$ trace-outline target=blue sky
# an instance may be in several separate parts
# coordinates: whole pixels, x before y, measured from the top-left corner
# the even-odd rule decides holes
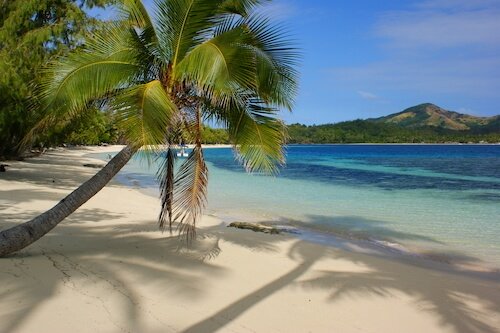
[[[357,0],[274,0],[268,4],[263,12],[287,26],[302,52],[300,91],[293,114],[284,113],[283,117],[287,123],[319,124],[386,115],[420,103],[430,102],[447,109],[482,116],[500,115],[500,0],[425,0],[421,1]]]

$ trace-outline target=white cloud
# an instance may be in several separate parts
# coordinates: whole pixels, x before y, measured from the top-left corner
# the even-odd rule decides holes
[[[375,27],[376,34],[386,40],[387,45],[392,47],[418,49],[430,47],[441,49],[453,47],[480,47],[488,49],[500,49],[500,8],[469,9],[465,8],[450,11],[439,8],[428,10],[405,11],[385,13]]]
[[[324,6],[319,5],[313,1],[306,3],[300,2],[296,0],[275,0],[270,2],[263,1],[261,6],[257,11],[258,14],[262,14],[267,17],[272,18],[272,22],[279,21],[284,22],[282,21],[300,20],[302,23],[307,22],[314,22],[323,19],[326,15],[328,18],[328,14],[325,10]]]
[[[459,107],[456,111],[463,114],[466,114],[473,115],[477,113],[472,109],[463,107]]]
[[[433,93],[459,94],[480,97],[497,97],[500,86],[500,76],[495,69],[500,68],[500,59],[491,59],[441,60],[427,60],[416,62],[407,61],[407,59],[395,59],[354,67],[339,67],[332,69],[331,73],[335,82],[353,88],[362,84],[366,87],[375,87],[379,90],[400,91],[415,91]]]
[[[379,96],[370,92],[364,91],[357,91],[357,92],[361,98],[368,100],[375,100],[379,99]]]
[[[289,1],[276,1],[265,3],[264,1],[264,5],[260,8],[259,7],[258,13],[262,14],[273,19],[273,20],[284,21],[292,18],[297,15],[299,11],[296,5]]]
[[[415,5],[416,8],[427,9],[452,9],[450,10],[459,9],[469,9],[488,8],[495,5],[498,5],[500,2],[499,0],[427,0],[416,4]]]

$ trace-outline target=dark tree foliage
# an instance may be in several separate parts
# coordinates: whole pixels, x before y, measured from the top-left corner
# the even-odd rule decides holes
[[[52,56],[64,53],[80,44],[83,34],[91,30],[99,22],[87,15],[86,10],[95,6],[102,7],[114,1],[108,0],[0,0],[0,152],[0,157],[11,157],[20,154],[18,145],[20,141],[39,118],[40,110],[36,108],[35,87],[39,79],[44,65]]]
[[[229,136],[225,130],[223,129],[212,128],[204,126],[202,129],[201,138],[202,136],[202,142],[206,144],[225,144],[229,143]]]
[[[97,108],[91,108],[69,123],[58,123],[53,125],[50,129],[46,129],[43,137],[45,146],[56,146],[62,143],[73,145],[97,145],[103,143],[118,143],[120,140],[120,133],[116,127],[110,114],[102,111]]]
[[[288,126],[289,142],[293,144],[298,143],[324,144],[329,143],[435,143],[456,142],[465,143],[472,142],[476,143],[481,141],[493,143],[500,142],[500,127],[479,129],[477,128],[466,131],[449,130],[430,126],[417,128],[406,128],[395,124],[374,122],[363,120],[356,120],[332,124],[318,125],[308,126],[300,124],[293,124]]]

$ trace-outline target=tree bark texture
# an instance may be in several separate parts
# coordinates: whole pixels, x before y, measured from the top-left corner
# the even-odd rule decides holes
[[[101,190],[120,170],[131,158],[137,149],[130,146],[126,146],[99,171],[90,179],[81,185],[52,208],[29,221],[15,226],[0,232],[0,257],[2,257],[27,247],[50,231],[58,224]]]

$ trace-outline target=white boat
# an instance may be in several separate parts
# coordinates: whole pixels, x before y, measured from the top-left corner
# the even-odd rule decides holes
[[[185,149],[185,147],[181,147],[180,151],[177,152],[177,157],[188,157],[189,154],[188,153]]]

